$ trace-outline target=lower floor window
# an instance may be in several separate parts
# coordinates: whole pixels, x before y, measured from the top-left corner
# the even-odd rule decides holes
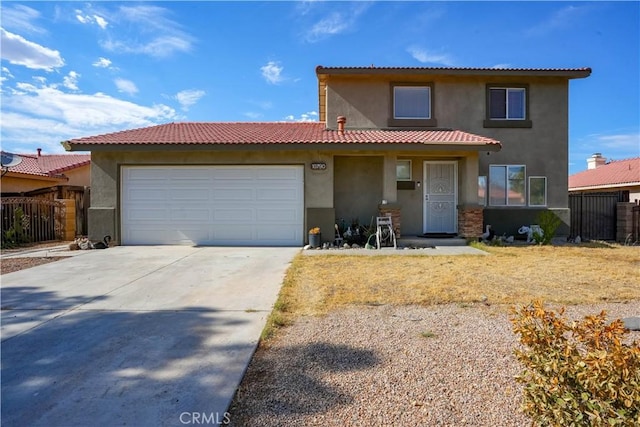
[[[525,179],[525,165],[491,165],[489,176],[489,201],[491,206],[521,206],[526,204]]]
[[[546,177],[542,176],[530,176],[529,179],[529,206],[546,206],[547,204],[546,196],[547,190],[547,186]]]

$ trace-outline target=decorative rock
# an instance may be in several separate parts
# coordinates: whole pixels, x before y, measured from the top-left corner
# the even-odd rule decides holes
[[[623,321],[625,328],[626,328],[633,331],[640,331],[640,317],[628,317],[621,320]]]
[[[351,247],[348,243],[344,243],[343,246],[343,248],[348,249],[352,248]]]
[[[361,248],[359,244],[355,243],[350,247],[353,249],[357,249]]]
[[[308,244],[304,246],[303,249],[303,250],[307,250],[311,249],[311,246]]]

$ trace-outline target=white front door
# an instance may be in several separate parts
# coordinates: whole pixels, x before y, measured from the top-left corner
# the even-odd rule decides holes
[[[457,233],[457,161],[424,161],[424,233]]]

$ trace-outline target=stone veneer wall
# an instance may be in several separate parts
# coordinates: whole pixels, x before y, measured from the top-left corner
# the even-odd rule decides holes
[[[401,237],[400,228],[401,230],[401,209],[399,205],[395,204],[381,204],[378,206],[379,210],[379,216],[390,216],[391,218],[394,231],[397,240]]]
[[[483,207],[479,206],[458,207],[458,235],[465,238],[477,238],[481,236],[483,232]]]

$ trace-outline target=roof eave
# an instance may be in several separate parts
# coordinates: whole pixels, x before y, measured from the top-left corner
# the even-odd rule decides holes
[[[578,186],[574,187],[570,187],[567,189],[571,192],[572,191],[599,190],[604,189],[611,189],[627,187],[631,187],[640,186],[640,181],[637,182],[621,183],[602,184],[598,185]]]
[[[509,69],[491,68],[487,69],[479,68],[448,68],[444,67],[440,68],[436,67],[432,68],[415,68],[375,67],[371,68],[363,67],[329,67],[317,66],[316,73],[319,79],[321,76],[338,75],[443,75],[476,76],[515,76],[538,77],[562,77],[570,79],[583,78],[589,77],[592,71],[589,67],[574,69]]]
[[[283,148],[302,149],[312,146],[316,149],[323,147],[329,149],[360,149],[364,147],[370,148],[395,150],[396,149],[412,149],[457,150],[497,152],[503,147],[499,141],[481,142],[450,141],[436,142],[396,142],[392,141],[380,142],[334,141],[302,141],[300,142],[242,143],[123,143],[111,144],[107,143],[93,144],[69,144],[68,151],[90,151],[103,152],[126,151],[141,151],[158,150],[175,151],[187,149],[192,150],[238,150],[259,148],[263,150],[275,149],[282,150]]]

